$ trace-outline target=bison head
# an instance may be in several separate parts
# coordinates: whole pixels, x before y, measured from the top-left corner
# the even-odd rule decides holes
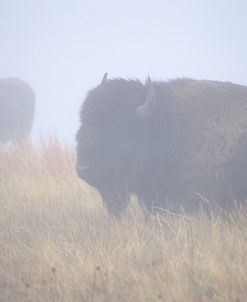
[[[82,106],[80,115],[81,121],[81,126],[77,134],[77,172],[79,176],[89,184],[98,189],[102,196],[107,208],[111,212],[117,213],[126,207],[129,194],[134,193],[139,189],[148,184],[148,180],[144,176],[148,169],[146,159],[154,157],[153,150],[153,144],[158,145],[155,141],[157,138],[156,132],[158,127],[154,127],[155,117],[157,110],[157,98],[155,92],[154,85],[149,77],[144,85],[140,81],[134,80],[125,80],[121,79],[107,80],[106,74],[100,85],[89,92]],[[144,164],[146,172],[144,174]]]

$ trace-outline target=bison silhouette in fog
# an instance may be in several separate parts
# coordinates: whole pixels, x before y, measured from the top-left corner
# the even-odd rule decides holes
[[[77,135],[77,172],[80,178],[84,179],[87,183],[98,189],[109,212],[118,213],[125,209],[130,194],[135,194],[149,210],[155,207],[177,211],[181,209],[192,211],[206,205],[205,198],[210,202],[216,202],[218,206],[226,209],[232,206],[234,200],[244,201],[247,197],[247,87],[230,83],[204,80],[180,79],[163,82],[152,81],[149,77],[144,85],[138,80],[115,79],[107,80],[106,75],[101,84],[89,92],[82,106],[80,114],[81,125]]]
[[[14,78],[10,78],[6,79],[0,79],[0,144],[15,140],[20,141],[26,138],[29,134],[31,130],[33,120],[35,104],[35,96],[33,91],[31,87],[26,83],[18,79]]]

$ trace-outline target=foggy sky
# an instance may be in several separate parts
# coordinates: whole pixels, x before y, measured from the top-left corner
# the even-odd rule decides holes
[[[16,76],[26,81],[35,89],[37,100],[36,116],[32,136],[35,140],[49,131],[54,132],[64,141],[72,143],[79,124],[79,108],[87,91],[100,82],[103,75],[107,70],[110,77],[136,77],[144,80],[148,74],[155,80],[165,80],[176,77],[185,77],[226,81],[247,85],[247,2],[243,0],[172,0],[154,0],[150,1],[126,0],[89,0],[0,0],[0,77]]]

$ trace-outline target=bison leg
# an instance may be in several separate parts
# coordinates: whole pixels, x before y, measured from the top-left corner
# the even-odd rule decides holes
[[[127,207],[129,196],[128,197],[128,192],[122,188],[118,187],[115,187],[111,189],[113,190],[105,190],[101,191],[102,198],[108,212],[110,214],[114,216],[119,216]]]
[[[225,169],[226,171],[226,175],[227,181],[229,184],[231,188],[233,196],[236,201],[242,202],[247,200],[247,140],[240,145],[240,146],[235,153],[233,157],[229,163],[228,162]]]

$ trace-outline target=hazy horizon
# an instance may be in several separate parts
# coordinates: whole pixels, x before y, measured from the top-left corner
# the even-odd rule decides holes
[[[116,1],[108,0],[101,2],[95,0],[87,1],[63,1],[0,0],[0,36],[1,42],[0,77],[18,77],[28,82],[35,90],[37,102],[36,113],[32,136],[35,139],[49,131],[56,133],[63,141],[73,142],[79,123],[79,108],[88,90],[97,85],[107,70],[110,78],[118,77],[139,78],[143,81],[148,74],[155,80],[165,80],[178,77],[227,81],[247,85],[246,68],[247,38],[245,33],[247,26],[247,4],[244,0],[214,1],[152,1]]]

